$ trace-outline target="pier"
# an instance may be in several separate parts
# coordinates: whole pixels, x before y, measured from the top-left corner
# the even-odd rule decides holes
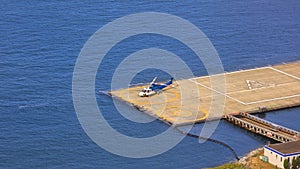
[[[278,125],[249,114],[250,113],[244,113],[242,112],[237,115],[225,115],[224,118],[228,121],[245,129],[254,133],[256,133],[267,137],[272,139],[283,143],[287,142],[296,141],[300,140],[300,133],[297,131]]]
[[[213,112],[212,107],[213,95],[221,96],[226,98],[222,117],[236,119],[231,114],[238,112],[258,113],[292,107],[300,105],[300,62],[291,63],[264,67],[225,73],[226,83],[226,92],[222,92],[212,88],[210,81],[211,76],[206,76],[180,80],[175,80],[175,86],[167,89],[160,93],[150,97],[139,97],[138,92],[146,86],[137,86],[116,90],[109,92],[112,96],[129,103],[134,106],[139,110],[166,122],[172,125],[181,125],[202,122],[206,120]],[[275,138],[278,137],[289,140],[293,137],[283,137],[273,132]],[[243,118],[238,120],[245,120],[245,125],[250,118]],[[269,132],[271,128],[263,130]]]

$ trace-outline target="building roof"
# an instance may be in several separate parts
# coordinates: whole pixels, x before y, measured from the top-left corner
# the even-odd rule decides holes
[[[300,140],[298,141],[289,142],[276,144],[271,144],[267,146],[266,147],[270,148],[276,151],[281,154],[285,155],[290,154],[296,154],[300,153]]]

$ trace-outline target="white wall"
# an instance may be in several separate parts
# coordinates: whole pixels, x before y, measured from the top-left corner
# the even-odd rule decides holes
[[[289,158],[290,162],[291,165],[292,163],[292,161],[293,157],[297,158],[296,157],[300,155],[295,156],[291,156],[287,157],[284,157],[276,153],[272,152],[272,151],[265,148],[264,149],[264,155],[268,157],[269,163],[273,164],[273,165],[283,169],[284,168],[283,163],[284,165],[284,160]]]

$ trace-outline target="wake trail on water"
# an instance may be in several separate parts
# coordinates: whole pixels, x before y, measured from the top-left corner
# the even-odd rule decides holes
[[[38,104],[24,105],[18,106],[19,109],[32,108],[36,108],[49,106],[50,105],[45,103],[45,104],[40,103],[42,104]]]
[[[103,91],[99,90],[97,93],[100,95],[104,95],[111,96],[109,92],[110,91]]]

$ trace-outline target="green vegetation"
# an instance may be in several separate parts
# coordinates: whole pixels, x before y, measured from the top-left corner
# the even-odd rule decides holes
[[[235,163],[228,163],[230,164],[226,164],[218,167],[212,168],[215,169],[246,169],[246,167],[244,165]]]
[[[284,161],[284,168],[287,169],[291,169],[289,168],[295,169],[299,169],[300,167],[300,157],[299,155],[296,159],[295,156],[292,160],[292,164],[291,165],[288,159],[285,159]]]
[[[284,165],[283,163],[285,169],[290,169],[290,164],[288,160],[289,159],[285,159],[284,161]]]
[[[296,169],[300,168],[300,156],[296,157],[298,158],[293,158],[292,161],[292,169]]]

